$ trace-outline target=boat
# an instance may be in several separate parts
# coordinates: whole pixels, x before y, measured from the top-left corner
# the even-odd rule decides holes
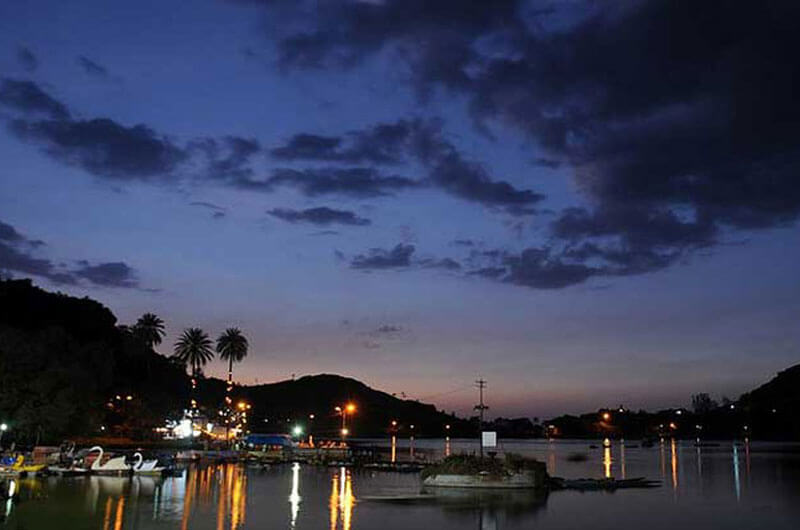
[[[162,466],[158,466],[158,459],[144,460],[143,455],[138,452],[133,455],[136,460],[132,468],[134,474],[157,475],[161,475],[166,468]]]
[[[102,461],[104,454],[103,448],[99,446],[95,446],[89,449],[88,453],[91,454],[92,452],[99,451],[99,455],[92,463],[90,469],[92,473],[106,475],[120,475],[129,474],[131,471],[131,467],[126,462],[126,456],[122,456],[110,458],[103,464]]]
[[[24,455],[19,454],[10,466],[6,468],[6,474],[32,477],[46,470],[47,466],[46,464],[26,464]]]

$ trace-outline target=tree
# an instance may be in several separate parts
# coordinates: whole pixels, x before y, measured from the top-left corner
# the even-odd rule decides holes
[[[228,426],[232,403],[231,394],[233,388],[232,369],[234,362],[240,362],[247,356],[249,343],[246,338],[238,328],[228,328],[218,337],[216,345],[216,350],[222,360],[227,360],[229,365],[225,399],[226,409],[226,440],[228,437]]]
[[[708,393],[700,393],[692,395],[692,407],[693,411],[697,414],[705,414],[709,412],[718,407],[718,404],[710,397]]]
[[[152,313],[144,313],[137,321],[133,328],[135,334],[148,348],[153,349],[155,345],[160,345],[165,334],[165,330],[164,321],[159,317]]]
[[[194,395],[196,388],[198,375],[202,374],[202,367],[215,356],[212,348],[213,342],[201,328],[189,328],[183,331],[181,336],[176,342],[174,348],[174,357],[186,366],[190,366],[191,370],[191,385],[193,396],[191,402],[191,408],[194,414],[197,404]]]
[[[248,341],[239,328],[228,328],[218,337],[216,345],[216,350],[221,360],[227,360],[229,364],[228,377],[229,386],[232,382],[232,369],[233,363],[241,362],[248,354]]]

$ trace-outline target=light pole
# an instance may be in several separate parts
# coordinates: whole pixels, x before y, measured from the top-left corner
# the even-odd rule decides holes
[[[335,407],[335,411],[341,414],[342,419],[341,434],[342,441],[349,434],[349,430],[346,422],[347,414],[353,414],[356,410],[356,405],[352,403],[348,403],[343,406],[339,406]]]
[[[8,428],[8,426],[6,423],[2,423],[1,425],[0,423],[0,449],[2,449],[2,439],[5,432]]]

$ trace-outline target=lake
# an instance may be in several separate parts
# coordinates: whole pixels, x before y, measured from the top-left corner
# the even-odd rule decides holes
[[[637,529],[714,528],[739,529],[800,529],[800,444],[718,442],[719,446],[696,448],[691,441],[667,441],[650,448],[641,448],[638,441],[614,442],[611,449],[589,448],[589,441],[501,441],[502,450],[533,456],[547,463],[549,474],[568,478],[613,476],[617,478],[645,477],[661,481],[661,488],[599,492],[556,491],[546,495],[523,491],[493,492],[452,491],[435,501],[397,503],[371,499],[376,496],[417,494],[421,489],[419,475],[317,467],[297,464],[277,465],[265,470],[241,465],[191,466],[181,476],[158,479],[146,477],[120,478],[105,477],[17,479],[14,486],[20,492],[17,500],[0,507],[0,528],[19,530],[61,529],[136,530],[166,529],[219,530],[281,528],[347,530],[370,529],[387,530],[417,528],[446,529],[476,528],[489,529]],[[476,450],[472,441],[453,440],[447,449],[443,440],[418,440],[413,444],[416,451],[456,452]],[[408,440],[400,440],[396,451],[405,456],[410,450]]]

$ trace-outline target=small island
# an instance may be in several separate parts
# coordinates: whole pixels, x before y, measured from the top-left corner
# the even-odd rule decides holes
[[[451,455],[440,462],[424,469],[422,473],[423,485],[429,487],[467,488],[518,489],[543,489],[547,487],[549,480],[545,464],[534,459],[526,458],[509,452],[503,458],[489,457],[481,457],[473,455]]]

